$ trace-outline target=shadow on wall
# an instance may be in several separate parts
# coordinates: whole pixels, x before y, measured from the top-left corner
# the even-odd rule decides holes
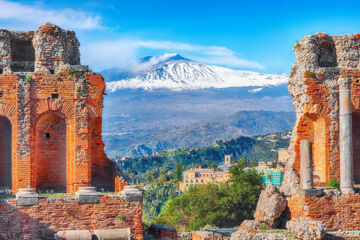
[[[0,205],[0,240],[11,239],[54,239],[55,232],[51,230],[49,224],[42,223],[36,219],[21,211],[20,211],[12,205],[6,202],[2,202]],[[66,222],[66,219],[62,220]]]

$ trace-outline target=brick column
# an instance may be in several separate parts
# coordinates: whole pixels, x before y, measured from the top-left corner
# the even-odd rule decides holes
[[[88,121],[87,123],[88,115],[88,110],[86,100],[80,99],[75,101],[76,110],[75,121],[75,172],[74,170],[75,178],[75,182],[73,191],[77,191],[81,187],[91,187],[91,169],[90,152],[90,148],[88,134]]]
[[[348,78],[339,78],[339,121],[340,129],[339,133],[340,137],[340,186],[342,194],[349,194],[354,193],[353,184],[353,161],[352,128],[352,108],[350,92],[350,86],[351,80]]]
[[[24,80],[25,76],[23,76],[18,79],[18,94],[17,98],[18,118],[18,124],[17,129],[13,129],[13,131],[17,131],[17,141],[16,146],[17,150],[16,173],[17,178],[16,181],[16,186],[13,186],[13,192],[16,194],[19,188],[28,188],[31,184],[31,170],[30,147],[30,83],[28,83]]]

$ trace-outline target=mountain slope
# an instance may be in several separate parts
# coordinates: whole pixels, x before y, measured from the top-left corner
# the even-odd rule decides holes
[[[122,155],[132,156],[149,155],[164,150],[182,147],[202,147],[212,145],[218,140],[236,137],[240,135],[249,136],[282,131],[291,129],[295,120],[295,112],[289,112],[252,111],[241,111],[230,116],[197,122],[189,125],[158,130],[150,130],[120,135],[105,135],[104,138],[107,153],[111,156]]]
[[[102,72],[107,84],[107,95],[104,100],[103,121],[103,133],[106,145],[106,151],[110,156],[121,155],[148,155],[154,152],[181,147],[196,147],[212,145],[217,139],[231,138],[241,135],[263,134],[292,128],[289,119],[294,119],[294,113],[276,113],[294,111],[291,106],[292,100],[288,93],[287,86],[287,76],[283,74],[265,74],[246,71],[242,71],[201,64],[174,54],[168,54],[160,57],[149,56],[142,58],[132,70],[125,72],[118,69],[109,69]],[[272,113],[257,113],[257,111],[271,111]],[[240,111],[249,111],[249,112],[236,115]]]
[[[102,73],[107,81],[107,92],[113,92],[122,89],[144,89],[148,90],[161,89],[169,89],[177,91],[198,89],[213,88],[246,87],[254,87],[275,86],[287,83],[287,74],[266,74],[248,71],[243,71],[214,66],[211,66],[195,62],[177,55],[173,55],[167,58],[159,60],[149,56],[144,58],[140,61],[139,66],[136,71],[130,72],[122,72],[115,69],[105,70]]]

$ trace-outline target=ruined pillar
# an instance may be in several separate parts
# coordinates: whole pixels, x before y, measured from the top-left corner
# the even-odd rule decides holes
[[[339,130],[340,137],[340,184],[341,192],[345,194],[354,193],[353,184],[353,165],[352,132],[352,108],[350,92],[350,83],[351,83],[349,78],[339,78],[339,119],[340,131]]]
[[[311,142],[308,140],[301,140],[300,143],[300,170],[301,188],[304,190],[313,188],[313,172],[312,153]]]

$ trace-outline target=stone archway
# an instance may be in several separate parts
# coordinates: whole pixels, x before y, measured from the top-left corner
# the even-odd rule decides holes
[[[10,121],[7,117],[1,116],[0,117],[0,187],[7,188],[12,188],[12,125]]]
[[[67,186],[67,170],[66,133],[66,122],[63,116],[56,112],[48,112],[41,115],[37,120],[35,128],[35,152],[34,157],[36,164],[36,173],[35,177],[36,181],[36,188],[40,190],[53,190],[57,192],[66,192]]]
[[[325,121],[323,118],[319,118],[313,121],[313,153],[314,171],[314,175],[318,176],[320,180],[320,182],[327,182],[327,174],[328,166],[327,168],[326,145],[326,128]]]
[[[315,184],[324,184],[328,182],[328,178],[329,173],[327,147],[326,149],[328,131],[325,119],[318,114],[312,113],[306,113],[301,122],[301,130],[297,130],[300,132],[300,138],[298,139],[303,139],[310,140],[312,144],[312,152],[313,168],[314,180]]]

